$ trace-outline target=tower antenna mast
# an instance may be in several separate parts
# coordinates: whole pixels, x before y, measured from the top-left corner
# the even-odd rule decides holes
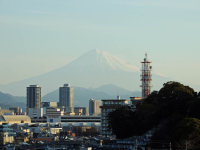
[[[148,61],[147,57],[147,53],[145,53],[145,57],[143,62],[140,63],[142,63],[141,78],[142,86],[141,84],[142,90],[142,98],[145,98],[150,94],[152,85],[151,84],[152,79],[151,76],[152,78],[151,69],[152,71],[151,61]]]

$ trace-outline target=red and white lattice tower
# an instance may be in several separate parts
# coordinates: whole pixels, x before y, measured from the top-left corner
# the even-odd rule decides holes
[[[151,79],[152,75],[151,73],[152,67],[151,65],[150,67],[151,62],[149,60],[148,62],[147,56],[147,52],[145,55],[144,61],[140,63],[142,63],[142,71],[141,69],[142,73],[141,76],[142,86],[141,84],[142,90],[142,98],[145,98],[150,94],[151,90],[151,88],[152,84],[151,86],[152,77]]]

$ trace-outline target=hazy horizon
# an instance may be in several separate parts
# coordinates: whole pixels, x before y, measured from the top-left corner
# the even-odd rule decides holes
[[[1,76],[0,83],[1,85],[10,83],[43,74],[52,70],[62,67],[83,54],[93,49],[98,49],[107,51],[115,55],[140,68],[145,52],[147,52],[152,64],[154,73],[158,73],[172,79],[183,83],[199,90],[200,80],[198,80],[200,73],[198,69],[200,65],[199,52],[200,47],[199,42],[200,32],[199,28],[200,22],[199,18],[200,16],[200,1],[196,0],[186,1],[188,0],[168,0],[164,1],[154,0],[135,0],[137,1],[125,0],[96,1],[86,0],[68,1],[62,0],[58,1],[54,0],[50,1],[30,0],[29,1],[23,0],[1,0],[0,5],[0,63]]]

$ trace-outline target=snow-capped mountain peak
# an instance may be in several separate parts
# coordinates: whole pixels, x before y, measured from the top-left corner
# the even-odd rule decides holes
[[[80,65],[78,62],[84,62],[84,66],[97,65],[102,68],[108,68],[108,67],[113,70],[120,71],[132,72],[136,72],[139,71],[138,67],[135,66],[126,62],[126,61],[118,57],[113,55],[108,52],[103,50],[95,49],[90,51],[84,55],[80,57],[76,60],[74,61]]]

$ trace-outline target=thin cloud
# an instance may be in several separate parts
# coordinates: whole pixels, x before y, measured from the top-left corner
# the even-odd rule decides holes
[[[200,1],[198,0],[192,0],[188,1],[184,0],[147,0],[149,1],[145,0],[138,0],[134,1],[130,0],[124,0],[118,3],[122,4],[120,5],[136,6],[153,7],[169,8],[178,9],[194,9],[199,10],[200,8],[199,9]]]

